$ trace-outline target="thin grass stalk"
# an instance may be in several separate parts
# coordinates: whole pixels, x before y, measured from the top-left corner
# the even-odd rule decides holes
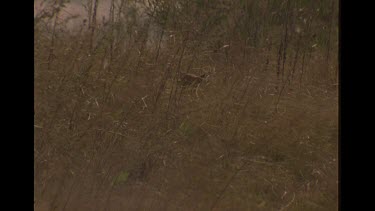
[[[90,27],[90,31],[91,29],[89,39],[90,40],[89,43],[89,51],[91,54],[93,47],[94,38],[96,27],[96,22],[97,10],[99,2],[99,0],[94,0],[94,6],[93,10],[92,19],[91,25],[89,25]]]

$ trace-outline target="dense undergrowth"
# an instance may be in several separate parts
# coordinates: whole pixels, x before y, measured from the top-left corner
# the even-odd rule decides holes
[[[95,0],[84,2],[87,12],[69,20],[62,17],[67,5],[76,3],[43,1],[44,8],[35,14],[35,59],[35,87],[34,192],[35,210],[337,210],[338,196],[338,85],[337,1],[299,1],[295,0],[277,1],[190,1],[140,1],[120,0],[104,2]],[[183,89],[177,82],[181,74],[188,73],[210,75],[197,89],[191,88]],[[107,19],[97,17],[98,4],[109,4]],[[74,20],[83,22],[78,28],[71,29],[65,24]]]

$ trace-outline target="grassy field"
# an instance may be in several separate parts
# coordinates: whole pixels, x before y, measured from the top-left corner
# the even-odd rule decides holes
[[[111,0],[106,1],[88,0],[82,2],[83,14],[68,16],[67,8],[77,1],[39,1],[44,5],[34,16],[35,107],[34,132],[34,206],[35,210],[297,210],[338,210],[338,1],[270,0],[218,1],[214,3],[208,0],[186,1],[182,0],[156,1]],[[198,87],[180,87],[179,78],[185,73],[209,75]],[[104,17],[98,16],[102,4],[109,9]],[[68,27],[71,21],[77,21],[76,28]]]

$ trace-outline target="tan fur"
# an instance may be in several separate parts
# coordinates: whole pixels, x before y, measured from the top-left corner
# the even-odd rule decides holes
[[[200,84],[204,79],[206,76],[205,74],[198,76],[194,74],[184,73],[180,78],[179,82],[181,85],[182,86],[196,86]]]

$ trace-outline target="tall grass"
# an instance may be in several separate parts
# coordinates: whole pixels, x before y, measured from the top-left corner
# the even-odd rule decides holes
[[[91,0],[82,2],[84,14],[66,16],[68,5],[78,4],[74,1],[53,1],[43,0],[43,9],[37,12],[34,19],[35,74],[35,135],[34,139],[35,165],[34,193],[36,210],[337,210],[338,196],[338,94],[337,90],[338,46],[338,2],[334,0],[311,1],[293,0],[219,1],[197,0],[138,1],[120,0],[103,1]],[[198,94],[183,90],[178,81],[181,73],[208,74],[207,81],[200,84]],[[78,28],[68,28],[69,21],[76,21]],[[109,8],[104,18],[101,8]]]

